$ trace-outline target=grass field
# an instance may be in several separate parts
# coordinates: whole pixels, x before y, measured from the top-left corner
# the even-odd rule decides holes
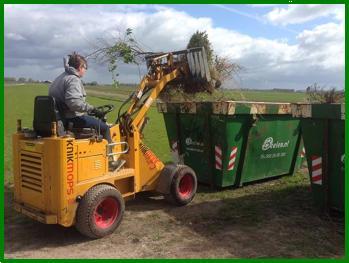
[[[213,94],[201,93],[193,95],[188,94],[184,94],[186,100],[203,100],[207,101],[224,100],[241,100],[254,101],[277,102],[304,102],[306,99],[306,93],[297,92],[261,91],[252,91],[244,90],[244,91],[236,89],[237,90],[216,90]],[[91,95],[96,96],[103,96],[103,94],[113,97],[111,98],[122,100],[126,98],[130,93],[134,91],[134,87],[123,87],[117,88],[110,86],[87,86],[86,89]],[[178,95],[173,97],[175,99],[179,96],[179,98],[183,98]]]
[[[21,118],[23,127],[32,128],[34,100],[35,96],[42,95],[47,95],[48,89],[47,84],[28,84],[24,85],[5,85],[5,89],[4,98],[5,98],[4,141],[5,184],[12,183],[11,168],[11,151],[12,149],[11,136],[16,130],[16,120]],[[170,157],[166,131],[164,124],[162,115],[157,112],[155,105],[149,111],[150,122],[145,129],[145,143],[149,145],[154,152],[165,162],[170,161]],[[86,88],[88,95],[88,102],[94,105],[112,104],[115,105],[115,109],[112,113],[108,114],[108,121],[113,123],[116,118],[118,108],[121,104],[135,89],[131,87],[123,87],[117,88],[110,86],[88,86]],[[267,92],[247,91],[243,92],[237,91],[225,91],[223,95],[222,93],[212,95],[214,99],[221,98],[228,99],[260,101],[266,101],[295,102],[304,101],[305,97],[305,93],[273,92]],[[201,96],[208,100],[208,95],[206,94]]]

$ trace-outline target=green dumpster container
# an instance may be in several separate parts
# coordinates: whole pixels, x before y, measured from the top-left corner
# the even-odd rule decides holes
[[[307,159],[308,167],[314,200],[318,208],[322,211],[332,209],[344,211],[344,174],[345,128],[345,104],[294,104],[292,107],[292,113],[294,117],[301,118],[301,127]]]
[[[217,102],[158,103],[158,110],[163,113],[171,150],[176,161],[185,163],[195,170],[199,182],[209,184],[216,187],[239,186],[243,184],[273,177],[292,174],[296,163],[300,139],[300,124],[298,119],[292,118],[291,111],[291,105],[287,103],[271,103],[236,101]]]

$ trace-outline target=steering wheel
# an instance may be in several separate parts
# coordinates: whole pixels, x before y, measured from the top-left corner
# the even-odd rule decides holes
[[[100,116],[96,116],[96,114],[92,112],[88,114],[91,116],[94,116],[100,119],[105,122],[106,122],[107,118],[106,120],[106,114],[110,112],[114,109],[114,106],[110,104],[106,104],[108,105],[104,105],[96,107],[97,110],[101,112],[101,115],[97,114]]]
[[[110,112],[114,109],[114,105],[110,104],[106,104],[108,105],[104,105],[96,107],[96,109],[97,109],[103,112],[103,115],[105,115]]]

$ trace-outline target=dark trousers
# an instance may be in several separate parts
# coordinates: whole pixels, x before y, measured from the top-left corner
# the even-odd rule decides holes
[[[73,117],[75,118],[66,119],[67,123],[72,122],[74,128],[94,128],[97,132],[101,131],[100,132],[106,140],[110,143],[112,142],[110,132],[109,126],[104,122],[99,119],[86,115],[82,115],[84,116]]]

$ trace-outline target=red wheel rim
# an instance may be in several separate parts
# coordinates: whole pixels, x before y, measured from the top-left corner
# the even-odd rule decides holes
[[[119,211],[119,202],[115,199],[111,197],[107,197],[98,204],[94,212],[94,220],[97,227],[104,229],[109,227],[115,222],[117,217],[118,217]]]
[[[193,177],[189,174],[185,174],[181,179],[179,183],[179,193],[182,198],[187,198],[191,196],[194,186],[194,181]]]

